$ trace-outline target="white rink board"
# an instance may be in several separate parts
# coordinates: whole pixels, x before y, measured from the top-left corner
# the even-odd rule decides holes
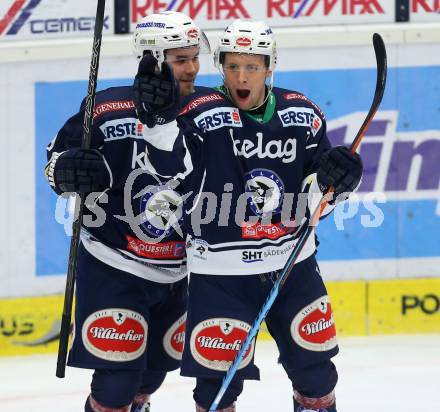
[[[37,92],[53,85],[82,81],[78,86],[82,88],[79,93],[86,93],[84,83],[88,77],[90,40],[67,40],[71,46],[61,54],[57,52],[64,46],[60,41],[35,42],[33,46],[16,42],[15,46],[0,44],[0,108],[0,119],[3,137],[0,141],[0,173],[2,185],[2,201],[0,205],[0,226],[5,231],[0,241],[0,297],[22,296],[61,293],[64,289],[65,278],[62,270],[45,274],[38,273],[37,238],[40,246],[49,249],[52,245],[48,232],[36,230],[36,221],[39,215],[36,205],[38,195],[35,183],[44,174],[42,169],[36,169],[37,155],[44,156],[45,147],[41,144],[36,145],[38,124],[41,126],[40,112],[48,113],[48,108],[41,106],[36,107],[37,101],[43,97]],[[386,34],[390,69],[427,68],[440,66],[439,26],[431,25],[408,26],[403,24],[398,30],[393,26],[378,26],[360,29],[336,28],[332,31],[320,32],[316,29],[298,31],[296,38],[310,39],[306,47],[292,40],[294,47],[289,47],[288,32],[280,31],[279,68],[280,74],[274,78],[287,82],[289,76],[306,72],[329,75],[332,70],[351,69],[374,70],[375,62],[370,40],[373,29]],[[327,268],[332,277],[345,279],[428,276],[439,276],[440,272],[437,255],[421,257],[401,256],[399,261],[393,258],[380,258],[380,264],[376,265],[377,257],[349,261],[349,270],[345,260],[324,260],[323,267]],[[123,79],[126,85],[136,72],[136,63],[131,55],[129,36],[120,38],[107,37],[104,43],[99,76],[101,80]],[[54,95],[55,101],[44,101],[60,107],[75,107],[80,102],[72,102],[70,95]],[[201,75],[214,75],[216,71],[207,55],[201,58]],[[357,84],[349,84],[343,95],[356,97]],[[429,242],[434,243],[438,240],[438,232],[429,236]],[[53,136],[53,132],[48,130],[44,142],[49,142]],[[351,42],[351,46],[345,47],[341,45],[344,37]],[[367,110],[370,102],[367,94],[363,110]],[[58,129],[66,118],[56,118]],[[323,45],[316,40],[324,36],[327,43]],[[386,119],[391,112],[380,113]],[[334,101],[338,101],[338,95],[333,95]],[[426,79],[428,86],[433,79]],[[439,219],[436,213],[431,219]],[[24,61],[27,55],[31,61]]]

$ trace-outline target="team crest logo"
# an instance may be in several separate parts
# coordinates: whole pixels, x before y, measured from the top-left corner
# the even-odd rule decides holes
[[[305,307],[296,315],[291,324],[291,333],[294,340],[299,346],[312,351],[326,351],[335,348],[337,345],[336,330],[334,322],[333,314],[329,298],[326,294]]]
[[[190,343],[191,354],[198,363],[203,366],[210,369],[220,371],[227,371],[241,348],[251,328],[250,325],[240,320],[228,318],[212,318],[203,321],[195,326],[191,334]],[[255,338],[247,350],[238,368],[241,369],[245,367],[251,362],[254,352]]]
[[[127,316],[125,312],[120,311],[115,311],[112,316],[114,321],[117,325],[122,325],[125,321]]]
[[[246,183],[246,191],[251,210],[258,216],[264,216],[280,212],[284,193],[284,185],[278,175],[271,171],[266,169],[255,169],[245,175]]]
[[[232,323],[229,321],[220,321],[220,329],[222,330],[223,334],[228,335],[233,331],[234,327],[234,323]]]
[[[208,245],[207,242],[201,239],[196,239],[194,243],[194,251],[193,256],[199,259],[206,260],[207,260],[208,249]]]
[[[82,327],[82,339],[84,346],[88,352],[99,358],[110,361],[121,362],[131,361],[140,357],[145,351],[147,339],[147,332],[148,326],[143,316],[136,312],[124,309],[112,308],[98,311],[91,314],[85,321]]]
[[[183,222],[183,214],[182,210],[183,202],[179,194],[167,185],[153,186],[142,198],[140,207],[142,216],[142,225],[149,234],[156,236],[169,236],[177,225],[178,226]]]

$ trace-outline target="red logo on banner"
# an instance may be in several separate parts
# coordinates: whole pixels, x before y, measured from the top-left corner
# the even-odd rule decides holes
[[[94,313],[89,316],[84,323],[82,329],[82,338],[85,348],[91,353],[99,358],[111,361],[128,361],[136,359],[144,353],[147,339],[147,324],[143,316],[136,312],[128,310],[115,308],[101,310]]]
[[[195,360],[203,366],[210,369],[221,371],[226,371],[234,360],[237,353],[240,349],[250,329],[250,325],[244,322],[235,319],[225,318],[212,318],[204,321],[198,324],[192,332],[190,342],[191,348],[191,352]],[[254,349],[254,339],[246,352],[238,369],[242,369],[249,364],[252,358]]]
[[[413,0],[411,9],[412,13],[424,12],[431,13],[440,13],[440,0]]]
[[[181,360],[182,356],[185,338],[186,320],[186,313],[178,319],[168,330],[165,335],[163,341],[164,348],[167,353],[173,358],[177,360]]]
[[[332,349],[337,346],[336,331],[330,302],[328,296],[325,295],[303,308],[294,318],[291,325],[291,333],[294,340],[299,346],[312,351],[326,351]]]
[[[251,45],[251,39],[246,37],[241,37],[236,39],[236,44],[239,46],[243,47],[247,47]]]
[[[325,16],[329,16],[333,14],[352,15],[377,14],[384,14],[384,10],[381,5],[379,0],[328,0],[324,1],[318,0],[314,0],[307,2],[303,2],[302,6],[294,4],[296,3],[300,3],[300,1],[284,0],[268,0],[267,7],[267,17],[290,17],[298,13],[299,8],[303,6],[303,10],[298,17],[316,15],[321,13]]]
[[[131,0],[131,18],[132,22],[136,22],[148,14],[155,13],[159,13],[168,10],[169,5],[173,2],[173,10],[187,15],[193,19],[202,18],[209,20],[220,20],[227,19],[252,18],[243,3],[242,5],[243,0],[183,0],[170,2],[166,2],[158,0]]]

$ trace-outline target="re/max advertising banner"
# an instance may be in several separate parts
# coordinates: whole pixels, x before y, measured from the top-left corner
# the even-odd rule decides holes
[[[345,279],[432,276],[440,276],[439,258],[440,254],[440,127],[438,121],[440,88],[431,86],[433,79],[440,79],[440,66],[389,68],[387,89],[382,104],[359,149],[364,165],[364,177],[358,192],[351,201],[342,204],[328,217],[319,223],[317,230],[320,243],[318,257],[324,273],[331,278],[341,277]],[[71,221],[66,210],[66,201],[56,196],[49,187],[42,173],[46,160],[45,147],[68,117],[76,111],[86,89],[86,82],[45,82],[35,84],[36,141],[35,164],[36,188],[36,276],[43,276],[66,273],[67,258]],[[329,137],[334,144],[350,145],[367,113],[375,87],[376,70],[369,69],[339,69],[312,71],[282,71],[275,74],[275,84],[281,87],[301,90],[319,105],[327,117]],[[211,86],[219,83],[221,77],[214,75],[199,75],[198,84]],[[99,88],[131,83],[130,79],[99,82]],[[69,96],[68,101],[59,102],[60,96]]]
[[[215,29],[222,30],[235,19],[265,20],[271,27],[289,27],[319,25],[391,23],[395,21],[395,0],[262,0],[257,2],[253,0],[126,0],[130,16],[130,27],[132,32],[137,22],[145,15],[170,10],[182,12],[192,17],[202,29]],[[0,4],[0,40],[44,39],[89,36],[93,33],[97,2],[86,0],[3,0]],[[431,22],[440,21],[440,0],[409,0],[410,22]],[[103,34],[114,34],[115,9],[113,0],[106,0]]]
[[[0,41],[7,40],[46,39],[87,36],[91,38],[94,30],[97,2],[88,0],[1,0],[0,5]],[[103,28],[103,34],[114,34],[114,0],[106,0]]]
[[[410,22],[440,22],[440,0],[410,0]]]
[[[251,0],[132,0],[130,3],[131,31],[133,31],[137,22],[145,15],[170,10],[182,12],[193,18],[202,29],[223,29],[235,19],[265,20],[272,27],[291,27],[309,25],[322,25],[370,23],[389,23],[395,21],[395,0],[263,0],[259,1]]]

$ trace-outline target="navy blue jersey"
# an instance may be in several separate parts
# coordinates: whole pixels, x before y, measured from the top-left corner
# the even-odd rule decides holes
[[[254,274],[282,269],[297,240],[297,228],[304,220],[306,210],[301,213],[302,205],[300,193],[305,192],[306,204],[313,199],[315,205],[322,195],[316,183],[316,172],[321,155],[330,148],[324,116],[318,107],[302,94],[275,87],[269,95],[264,114],[256,115],[240,110],[231,103],[224,89],[199,88],[196,93],[189,96],[184,102],[174,130],[169,125],[161,147],[155,142],[155,148],[163,150],[163,157],[155,152],[151,154],[151,163],[156,173],[178,176],[182,182],[182,193],[192,193],[185,204],[186,228],[188,232],[187,253],[190,272],[204,274]],[[299,262],[315,252],[315,236],[311,236],[303,249]],[[180,161],[180,172],[175,174],[175,164]]]
[[[116,87],[97,92],[93,120],[91,148],[99,150],[104,157],[111,176],[111,187],[103,193],[93,194],[86,203],[85,214],[91,216],[83,226],[81,234],[82,241],[87,250],[97,258],[114,267],[157,282],[167,283],[176,281],[185,276],[185,247],[179,227],[182,216],[182,203],[180,195],[174,189],[147,171],[145,164],[147,158],[145,136],[151,131],[138,120],[133,103],[131,87]],[[48,161],[70,148],[80,147],[83,133],[84,101],[80,111],[68,120],[48,147]]]

